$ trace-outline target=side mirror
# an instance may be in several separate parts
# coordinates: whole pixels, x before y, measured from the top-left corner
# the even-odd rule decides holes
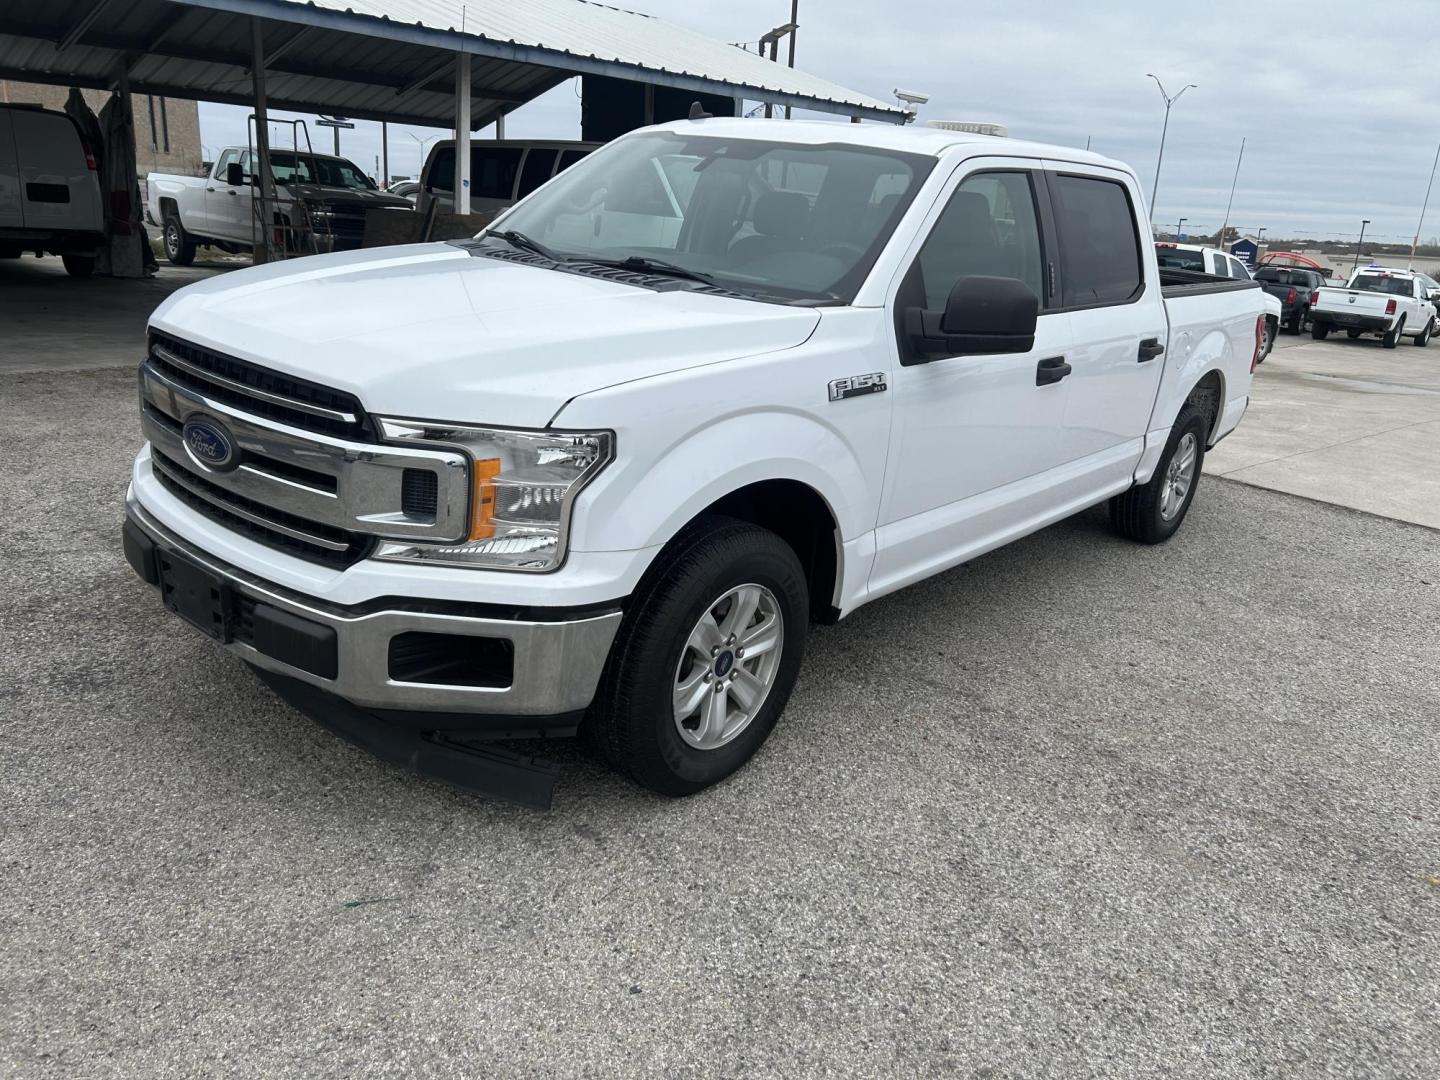
[[[227,164],[225,176],[225,182],[229,185],[236,186],[240,186],[246,183],[242,165],[238,162],[231,162]]]
[[[952,287],[943,314],[914,306],[905,311],[905,325],[916,359],[911,363],[923,363],[950,356],[999,354],[1028,352],[1033,348],[1040,301],[1028,285],[1014,278],[975,275],[962,278]]]

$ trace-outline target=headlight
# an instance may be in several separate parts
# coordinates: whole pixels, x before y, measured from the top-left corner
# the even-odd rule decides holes
[[[381,559],[531,571],[555,570],[564,559],[571,508],[576,495],[613,457],[613,434],[607,432],[522,431],[380,419],[384,439],[402,444],[433,443],[460,448],[470,456],[470,501],[467,536],[451,544],[383,543],[373,557]]]

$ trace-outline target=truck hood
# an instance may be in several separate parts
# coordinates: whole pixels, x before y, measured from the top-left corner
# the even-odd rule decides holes
[[[662,292],[613,281],[468,254],[462,247],[442,243],[391,247],[317,256],[246,269],[208,279],[176,292],[152,315],[151,325],[190,342],[355,394],[371,413],[469,423],[543,428],[569,399],[619,383],[794,347],[809,338],[820,318],[817,311],[680,289]]]

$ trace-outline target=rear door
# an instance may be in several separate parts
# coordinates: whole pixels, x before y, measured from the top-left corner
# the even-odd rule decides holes
[[[23,226],[23,217],[21,206],[19,171],[19,162],[14,142],[11,120],[13,110],[0,108],[0,228],[19,228]]]
[[[68,116],[55,112],[27,109],[11,109],[10,113],[15,149],[19,162],[19,191],[22,217],[26,228],[65,231],[99,232],[103,229],[98,174],[90,167],[79,133]]]
[[[1142,204],[1132,176],[1099,166],[1046,162],[1047,182],[1058,239],[1061,309],[1070,317],[1070,361],[1073,366],[1060,455],[1073,469],[1073,495],[1086,497],[1128,484],[1141,453],[1164,366],[1161,348],[1167,345],[1168,325],[1156,272],[1147,272],[1146,251],[1154,249],[1142,241],[1136,210]]]

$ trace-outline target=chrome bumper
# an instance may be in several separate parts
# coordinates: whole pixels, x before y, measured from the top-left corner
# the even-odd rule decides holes
[[[251,642],[234,638],[222,641],[221,646],[255,666],[318,687],[363,708],[401,712],[426,712],[544,718],[578,714],[590,704],[621,619],[620,610],[551,621],[445,613],[468,605],[426,601],[392,609],[348,608],[297,594],[208,555],[174,534],[145,510],[132,495],[127,498],[127,521],[161,551],[175,552],[219,578],[236,600],[249,599],[309,623],[333,630],[335,638],[334,678],[323,677],[267,654]],[[391,638],[411,631],[509,641],[513,654],[513,669],[507,686],[468,686],[445,683],[402,681],[391,678]]]

